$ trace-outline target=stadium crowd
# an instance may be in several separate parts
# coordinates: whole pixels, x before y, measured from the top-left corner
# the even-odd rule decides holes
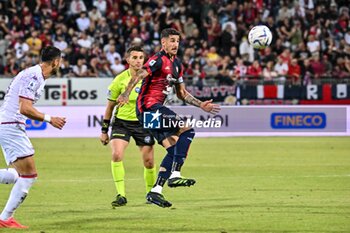
[[[190,82],[201,87],[209,82],[216,84],[233,84],[237,79],[245,80],[258,77],[265,80],[283,80],[290,78],[299,83],[308,83],[315,79],[329,78],[342,79],[350,75],[350,29],[349,6],[347,0],[299,0],[295,1],[265,0],[238,1],[224,0],[104,0],[36,0],[31,1],[15,0],[0,0],[0,76],[13,76],[22,69],[37,63],[41,48],[47,45],[54,45],[63,51],[63,62],[58,77],[113,77],[125,69],[125,51],[132,44],[142,44],[147,54],[151,55],[160,49],[160,32],[163,28],[172,27],[180,31],[182,36],[181,46],[179,54],[183,61],[185,70],[185,77],[191,77]],[[272,45],[264,50],[254,51],[247,41],[247,35],[251,26],[264,23],[271,29],[273,36]]]

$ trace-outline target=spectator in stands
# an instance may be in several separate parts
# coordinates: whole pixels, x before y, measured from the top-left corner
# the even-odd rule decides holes
[[[303,35],[301,26],[301,22],[298,20],[296,21],[295,21],[293,26],[291,30],[290,37],[291,45],[291,49],[294,50],[298,47],[299,44],[303,42]]]
[[[230,49],[229,57],[231,58],[232,62],[236,62],[235,61],[238,55],[238,51],[236,47],[234,46],[233,45]]]
[[[312,54],[318,54],[320,50],[320,45],[319,41],[316,40],[314,35],[309,35],[307,45],[308,51]]]
[[[223,32],[220,37],[220,41],[221,53],[225,55],[228,55],[230,51],[231,47],[235,46],[234,45],[234,38],[232,35],[233,33],[232,24],[226,24],[225,28],[224,28]]]
[[[304,43],[302,42],[300,42],[297,49],[296,48],[295,57],[301,61],[302,61],[309,58],[310,56],[311,58],[311,52],[308,50],[307,49]]]
[[[7,76],[13,76],[17,75],[17,74],[19,71],[19,66],[17,65],[15,57],[11,57],[9,60],[7,65],[5,66],[4,73]]]
[[[347,44],[348,45],[350,46],[350,27],[348,27],[347,31],[344,37],[345,41]]]
[[[66,78],[73,77],[74,75],[72,70],[72,66],[70,65],[68,59],[67,61],[66,57],[63,57],[60,69],[59,70],[58,76],[61,77]]]
[[[98,8],[98,12],[99,12],[103,15],[105,15],[107,10],[107,1],[105,0],[93,0],[93,5],[94,7],[92,8]]]
[[[278,26],[277,31],[279,35],[279,36],[282,40],[287,39],[288,41],[291,37],[292,36],[291,27],[290,23],[289,18],[284,18],[282,22],[281,21],[279,28]]]
[[[260,77],[262,74],[262,69],[258,61],[259,60],[255,60],[252,65],[249,66],[247,71],[247,75],[251,78],[260,78]]]
[[[28,53],[29,51],[29,47],[27,43],[25,42],[23,37],[20,37],[17,42],[16,42],[14,46],[16,53],[16,59],[19,60],[23,59]]]
[[[263,70],[263,76],[265,81],[270,81],[274,80],[277,76],[278,75],[276,71],[274,71],[274,62],[272,61],[268,61],[265,68]]]
[[[193,17],[189,16],[184,26],[184,33],[186,38],[189,38],[193,36],[193,31],[198,28],[194,21]]]
[[[121,60],[121,57],[119,53],[117,51],[116,53],[115,46],[116,45],[110,45],[108,51],[106,53],[106,57],[110,64],[114,64],[116,58],[118,58],[118,60]]]
[[[333,66],[331,62],[329,61],[328,56],[329,55],[324,54],[321,61],[322,65],[324,68],[324,76],[329,77],[331,76],[331,73],[333,69]]]
[[[245,77],[247,73],[247,67],[244,63],[243,59],[242,59],[238,57],[236,59],[236,66],[234,68],[234,72],[233,79],[236,80],[245,79]]]
[[[33,57],[38,57],[41,49],[42,47],[42,42],[38,37],[38,31],[34,30],[33,30],[30,37],[26,40],[26,44],[27,43],[29,47],[29,51],[30,55],[35,56]]]
[[[284,62],[282,58],[280,57],[278,57],[277,62],[274,67],[274,70],[277,74],[280,81],[285,81],[286,79],[285,75],[288,73],[288,64]]]
[[[234,67],[232,63],[231,64],[231,60],[230,56],[225,56],[222,60],[221,64],[218,67],[218,75],[216,76],[216,80],[218,80],[218,84],[221,85],[232,85],[234,84],[234,80],[231,78],[233,75],[233,71]]]
[[[209,60],[215,64],[220,58],[219,54],[218,54],[215,46],[211,46],[209,49],[209,50],[207,54],[207,60]]]
[[[289,64],[291,62],[292,58],[292,56],[289,49],[284,49],[282,53],[281,53],[279,57],[282,61],[284,63]]]
[[[91,21],[94,22],[98,22],[99,19],[102,18],[102,14],[101,13],[96,6],[94,6],[91,11],[89,11],[88,15]]]
[[[115,61],[114,62],[111,66],[110,68],[112,71],[114,76],[116,76],[121,73],[121,72],[125,70],[125,66],[121,63],[121,60],[117,57],[115,57]]]
[[[345,61],[344,64],[345,70],[348,74],[349,77],[350,73],[350,57],[348,56],[345,57]]]
[[[208,59],[206,65],[203,66],[203,71],[204,71],[206,75],[206,79],[211,79],[213,80],[216,76],[218,73],[218,68],[213,61]]]
[[[192,65],[192,85],[198,86],[200,88],[206,85],[207,85],[206,81],[205,79],[206,75],[204,71],[203,72],[201,66],[198,62],[194,62]]]
[[[88,36],[86,32],[84,31],[80,33],[80,36],[78,40],[77,39],[77,44],[81,47],[88,49],[90,49],[92,45],[92,38]]]
[[[254,50],[252,46],[248,43],[247,37],[243,37],[241,42],[239,46],[239,52],[244,62],[245,61],[253,62],[254,58]]]
[[[87,67],[85,58],[81,57],[79,59],[78,57],[77,64],[72,67],[72,70],[75,77],[87,77],[88,75],[88,67]]]
[[[301,69],[296,58],[295,58],[293,59],[292,59],[291,63],[288,64],[288,73],[287,71],[288,76],[292,79],[293,83],[298,83],[301,79]]]
[[[319,78],[325,74],[325,70],[323,65],[320,61],[319,55],[317,54],[315,54],[315,56],[314,54],[310,60],[310,64],[312,68],[314,76],[314,78]]]
[[[86,6],[83,0],[73,0],[70,5],[70,13],[73,15],[77,15],[81,13],[82,12],[88,11],[87,10]]]
[[[278,14],[277,21],[283,21],[285,19],[289,19],[293,16],[290,9],[288,7],[286,3],[282,3],[282,5],[280,9],[278,10]]]
[[[305,59],[303,62],[303,66],[301,66],[301,72],[303,79],[303,84],[306,85],[310,84],[314,76],[314,72],[311,66],[310,61],[309,59]]]
[[[82,32],[87,30],[90,26],[90,20],[87,16],[87,13],[84,11],[83,10],[80,14],[80,17],[76,19],[77,28]]]
[[[347,72],[341,69],[339,65],[337,65],[334,68],[333,72],[332,70],[332,76],[337,79],[342,79],[350,76],[350,73]]]
[[[276,60],[276,56],[274,52],[273,54],[271,47],[266,47],[265,49],[261,51],[260,60],[261,58],[261,64],[262,66],[266,66],[269,61],[275,62],[274,61]]]
[[[60,36],[57,36],[57,40],[53,40],[55,41],[53,43],[54,47],[58,48],[63,52],[65,52],[66,48],[67,50],[68,45],[66,41],[64,39],[62,35],[58,35]]]

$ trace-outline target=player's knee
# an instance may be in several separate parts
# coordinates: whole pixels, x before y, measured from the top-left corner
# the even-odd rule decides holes
[[[144,160],[144,167],[147,167],[145,168],[150,169],[154,167],[154,162],[153,158],[147,158],[145,159]]]
[[[179,131],[179,135],[183,134],[184,133],[188,134],[193,135],[193,138],[195,134],[195,130],[194,129],[189,127],[184,127],[186,128],[181,128]]]
[[[192,128],[188,128],[188,129],[182,132],[182,134],[188,138],[192,138],[192,140],[195,136],[195,130]]]
[[[123,152],[116,150],[112,152],[112,161],[114,162],[118,162],[122,161],[123,157]]]

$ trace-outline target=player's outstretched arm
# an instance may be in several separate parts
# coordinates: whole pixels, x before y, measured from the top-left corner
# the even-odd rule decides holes
[[[215,114],[219,113],[220,109],[220,107],[218,104],[214,104],[213,105],[212,100],[202,101],[199,100],[193,96],[185,89],[185,85],[183,83],[176,85],[176,87],[177,97],[183,100],[187,103],[194,106],[198,107],[207,112],[211,113],[215,115]]]
[[[118,106],[121,106],[129,102],[129,96],[132,90],[137,84],[139,81],[143,79],[149,75],[147,71],[147,70],[142,68],[136,72],[136,75],[132,77],[127,86],[126,90],[121,94],[119,96],[117,100],[118,104]]]
[[[49,115],[40,112],[35,108],[33,106],[33,101],[28,99],[22,98],[20,96],[19,101],[19,107],[20,113],[31,119],[48,122],[53,126],[56,128],[61,129],[63,128],[66,122],[66,118],[62,117],[52,117]]]
[[[113,110],[116,105],[116,102],[108,100],[104,116],[101,131],[100,140],[103,145],[107,145],[109,142],[109,138],[108,133],[110,122],[112,116]]]

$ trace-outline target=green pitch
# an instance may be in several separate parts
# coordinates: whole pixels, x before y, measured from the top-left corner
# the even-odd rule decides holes
[[[141,159],[133,142],[128,149],[125,161],[126,177],[127,206],[113,209],[109,205],[113,199],[115,190],[110,171],[110,148],[101,146],[98,139],[32,139],[36,151],[36,160],[39,173],[39,179],[32,189],[28,197],[16,214],[16,218],[24,225],[29,225],[31,229],[20,231],[42,233],[65,232],[98,232],[105,233],[109,232],[126,233],[134,232],[151,233],[163,232],[192,233],[214,232],[218,233],[245,232],[350,232],[350,137],[319,138],[281,137],[247,137],[243,138],[223,138],[195,139],[183,172],[184,176],[196,178],[198,183],[192,188],[165,189],[165,196],[174,203],[171,209],[163,209],[156,206],[145,204],[145,192]],[[12,186],[0,185],[0,206],[4,206]],[[156,157],[158,166],[165,150],[156,145]],[[0,156],[0,167],[4,167],[3,156]]]

